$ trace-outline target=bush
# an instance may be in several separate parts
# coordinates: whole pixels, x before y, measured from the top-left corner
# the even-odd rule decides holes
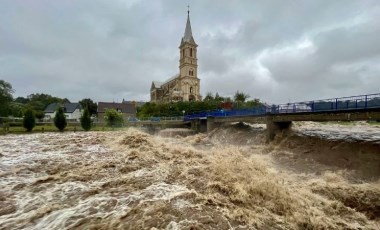
[[[89,131],[91,128],[91,119],[89,111],[87,108],[85,108],[82,115],[80,119],[81,126],[85,131]]]
[[[39,120],[41,121],[45,116],[45,113],[44,112],[39,110],[40,111],[36,111],[35,113],[35,117]]]
[[[63,132],[65,127],[67,126],[67,122],[65,117],[64,110],[62,107],[59,107],[54,118],[54,123],[57,128],[62,132]]]
[[[23,123],[23,127],[29,132],[31,132],[32,131],[36,124],[35,118],[36,119],[34,111],[31,109],[27,109],[24,114]]]
[[[119,112],[114,109],[107,109],[105,112],[105,118],[107,126],[109,126],[113,127],[118,126],[118,127],[122,126],[124,122],[123,115],[123,114]]]

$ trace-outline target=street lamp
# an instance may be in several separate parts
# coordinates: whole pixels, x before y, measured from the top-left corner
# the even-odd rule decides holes
[[[184,118],[185,110],[182,111],[183,115],[183,120]]]

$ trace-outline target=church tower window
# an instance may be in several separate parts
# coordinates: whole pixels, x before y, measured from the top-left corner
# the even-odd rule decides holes
[[[191,47],[190,49],[190,57],[192,57],[192,56],[193,51]]]

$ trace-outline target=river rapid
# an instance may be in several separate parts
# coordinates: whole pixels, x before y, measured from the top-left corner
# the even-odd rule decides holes
[[[166,130],[154,135],[132,128],[125,131],[109,132],[46,133],[0,136],[0,229],[298,229],[380,229],[380,127],[361,123],[346,125],[306,122],[294,124],[292,131],[278,134],[273,142],[265,143],[265,125],[232,124],[209,133],[187,135],[185,130]]]

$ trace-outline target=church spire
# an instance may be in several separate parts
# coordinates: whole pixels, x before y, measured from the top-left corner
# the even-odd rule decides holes
[[[186,26],[184,36],[182,40],[182,42],[188,42],[196,44],[195,43],[195,42],[192,35],[192,31],[191,26],[189,14],[190,10],[189,12],[189,5],[188,8],[188,14]]]

